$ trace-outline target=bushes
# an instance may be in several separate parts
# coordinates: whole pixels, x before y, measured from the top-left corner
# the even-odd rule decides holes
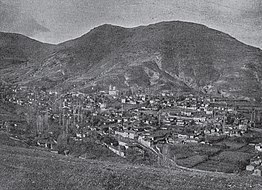
[[[69,140],[69,136],[64,133],[63,133],[59,135],[57,141],[57,149],[59,154],[63,154],[64,151],[69,148],[68,145]]]
[[[115,138],[108,136],[106,136],[102,138],[101,141],[109,145],[113,144],[113,146],[118,146],[118,142]]]

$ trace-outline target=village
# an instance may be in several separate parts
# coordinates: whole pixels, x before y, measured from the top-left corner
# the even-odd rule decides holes
[[[161,158],[170,159],[176,164],[188,168],[227,173],[240,172],[260,176],[262,171],[262,106],[245,100],[234,100],[229,98],[187,93],[179,95],[169,91],[163,91],[156,94],[150,94],[142,90],[122,92],[112,85],[107,89],[88,94],[80,92],[72,92],[61,94],[53,90],[46,90],[19,86],[3,88],[1,96],[2,100],[16,105],[21,108],[20,113],[21,117],[25,118],[25,122],[3,121],[0,125],[0,129],[12,133],[16,138],[25,139],[30,139],[33,145],[45,148],[57,153],[68,155],[74,152],[66,146],[70,141],[82,142],[89,138],[95,138],[96,143],[101,144],[122,158],[126,158],[128,150],[134,149],[133,154],[144,154],[146,149],[157,157],[156,162],[161,163]],[[83,158],[83,154],[78,156]]]

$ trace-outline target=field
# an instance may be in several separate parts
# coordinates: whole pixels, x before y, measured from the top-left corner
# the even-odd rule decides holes
[[[191,156],[199,155],[203,155],[210,156],[215,154],[222,150],[220,147],[216,147],[214,146],[212,147],[208,145],[196,144],[189,144],[191,145],[183,144],[175,144],[177,145],[170,146],[170,153],[171,157],[176,157],[176,159],[180,159],[187,158]]]
[[[206,161],[207,160],[207,156],[194,155],[196,156],[192,156],[184,159],[180,159],[176,161],[177,164],[181,166],[189,167],[190,168],[194,167],[194,166]]]
[[[248,163],[250,159],[254,156],[254,151],[250,151],[250,149],[254,149],[254,147],[250,147],[241,143],[239,143],[228,141],[222,141],[213,146],[198,144],[193,144],[189,145],[185,144],[178,144],[170,146],[170,158],[174,159],[175,157],[177,165],[184,166],[189,168],[193,168],[210,171],[217,171],[229,173],[240,172],[245,169],[245,167]]]
[[[233,163],[224,162],[213,160],[209,160],[207,161],[202,163],[195,167],[197,169],[203,170],[210,171],[222,172],[231,173],[238,170],[238,167],[237,166],[232,164]]]
[[[57,190],[68,189],[72,190],[81,189],[139,189],[156,189],[207,190],[211,189],[222,190],[232,189],[236,190],[249,189],[254,189],[256,185],[262,183],[262,179],[253,177],[242,177],[234,175],[207,174],[203,173],[198,173],[180,170],[165,169],[142,166],[136,166],[127,164],[115,163],[106,161],[86,160],[63,156],[42,151],[4,145],[0,145],[0,161],[0,178],[1,190],[13,189],[28,190],[33,190],[52,189]]]
[[[218,142],[220,143],[215,143],[215,145],[224,146],[225,146],[230,149],[234,150],[242,148],[244,145],[245,147],[245,143],[240,143],[232,141],[227,140],[223,140],[223,141]]]

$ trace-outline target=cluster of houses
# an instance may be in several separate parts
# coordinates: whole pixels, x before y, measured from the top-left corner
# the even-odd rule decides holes
[[[147,147],[160,143],[174,144],[175,143],[205,143],[205,136],[217,136],[240,137],[249,131],[252,126],[251,120],[239,114],[235,106],[229,105],[225,101],[217,100],[208,96],[196,96],[191,94],[178,96],[168,92],[152,95],[141,93],[135,93],[123,94],[113,86],[111,84],[108,91],[103,91],[91,94],[86,94],[79,92],[71,92],[61,95],[55,91],[48,91],[19,87],[12,89],[13,93],[6,97],[6,101],[18,104],[27,107],[37,107],[38,120],[37,124],[37,128],[41,128],[40,134],[44,133],[43,126],[51,122],[57,123],[63,128],[63,132],[68,133],[74,133],[76,141],[86,137],[90,130],[98,132],[102,135],[111,135],[117,138],[119,136],[139,143]],[[37,145],[52,149],[56,139],[48,138],[43,140],[37,141]],[[108,148],[120,155],[124,156],[120,150],[108,145]],[[258,144],[254,147],[258,151],[262,151],[262,144]],[[261,166],[256,166],[252,171],[259,170]],[[246,169],[251,171],[251,166]]]
[[[250,161],[249,165],[246,166],[246,171],[250,172],[253,175],[258,176],[262,176],[262,160],[260,156],[255,156],[257,157],[252,158]]]
[[[121,95],[115,87],[110,85],[108,92],[104,92],[89,95],[78,92],[71,93],[61,96],[55,91],[38,91],[31,89],[21,87],[12,90],[17,93],[13,97],[9,97],[9,101],[23,105],[38,105],[39,113],[43,115],[37,118],[46,118],[46,114],[52,119],[60,122],[61,125],[70,125],[79,126],[80,123],[84,123],[93,130],[98,130],[102,126],[112,124],[116,125],[115,129],[124,132],[132,130],[133,132],[143,136],[153,135],[158,130],[166,130],[166,133],[174,132],[171,134],[182,135],[193,142],[202,134],[207,135],[217,135],[240,136],[248,130],[249,125],[248,120],[235,117],[234,124],[227,124],[225,120],[226,113],[235,114],[234,108],[223,105],[214,104],[214,100],[209,97],[205,97],[190,95],[179,97],[175,97],[169,93],[162,93],[158,95],[137,94]],[[96,117],[100,117],[101,122],[96,126],[86,122],[89,113]],[[182,130],[186,127],[191,127],[195,129],[193,133]],[[196,139],[189,138],[194,135]],[[116,101],[116,104],[112,104],[112,101]]]

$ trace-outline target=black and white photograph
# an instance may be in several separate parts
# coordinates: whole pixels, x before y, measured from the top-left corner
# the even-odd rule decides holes
[[[262,0],[0,0],[0,190],[262,190]]]

